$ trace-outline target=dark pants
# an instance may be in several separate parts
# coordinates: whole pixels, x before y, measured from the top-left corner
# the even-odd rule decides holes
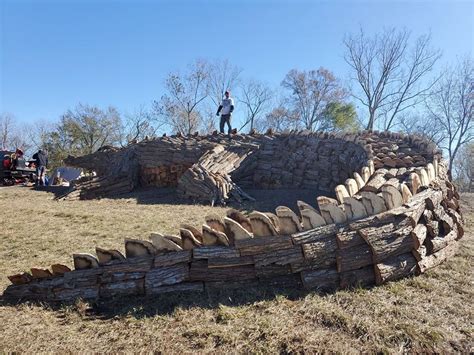
[[[230,121],[231,119],[231,115],[229,114],[222,114],[220,120],[220,132],[223,133],[224,133],[224,126],[227,122],[228,130],[228,134],[231,134],[232,129]]]

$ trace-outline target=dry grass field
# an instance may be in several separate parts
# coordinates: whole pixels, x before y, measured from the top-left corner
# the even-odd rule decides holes
[[[467,228],[458,255],[440,267],[421,276],[369,289],[359,289],[323,295],[309,292],[260,289],[249,289],[208,294],[195,294],[125,299],[98,304],[79,303],[55,308],[44,305],[27,303],[14,305],[0,301],[0,352],[103,352],[107,351],[218,352],[312,352],[326,350],[344,352],[386,352],[393,353],[410,351],[473,352],[474,319],[473,314],[474,195],[463,195],[463,205]],[[0,293],[9,283],[6,276],[36,266],[46,266],[58,262],[70,265],[72,252],[93,252],[95,245],[118,248],[126,236],[146,237],[150,231],[175,232],[181,223],[201,222],[209,212],[224,214],[225,209],[179,204],[145,204],[132,198],[92,201],[54,201],[51,194],[20,187],[0,188],[0,210],[2,214],[0,229]]]

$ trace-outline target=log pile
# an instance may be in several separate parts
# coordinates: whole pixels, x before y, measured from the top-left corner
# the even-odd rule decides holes
[[[253,211],[247,215],[235,210],[228,210],[227,217],[207,216],[201,228],[183,224],[177,235],[151,234],[149,240],[125,239],[125,252],[96,248],[96,255],[80,253],[73,255],[74,270],[65,265],[54,264],[49,268],[32,267],[31,272],[8,276],[12,284],[4,292],[4,297],[17,300],[39,300],[51,302],[69,302],[79,298],[94,300],[110,297],[210,290],[221,288],[239,288],[251,285],[262,285],[330,291],[340,288],[375,285],[422,273],[438,265],[455,254],[459,240],[463,235],[463,222],[459,207],[457,191],[447,178],[446,162],[435,160],[436,169],[422,168],[428,171],[425,183],[415,188],[410,185],[410,196],[403,195],[401,187],[411,174],[421,176],[421,170],[376,168],[369,162],[354,179],[336,190],[337,200],[326,197],[319,198],[317,208],[300,201],[298,213],[285,206],[278,207],[274,213]],[[219,148],[206,156],[204,168],[213,174],[212,161],[220,162],[219,154],[225,151]],[[363,188],[373,179],[380,180],[382,175],[384,184],[370,184],[370,191]],[[236,154],[230,160],[239,161]],[[363,172],[372,169],[372,175]]]
[[[427,167],[439,154],[435,147],[421,138],[388,132],[361,132],[354,134],[298,131],[278,134],[233,135],[231,140],[220,134],[164,137],[148,140],[120,149],[109,149],[79,158],[69,157],[65,160],[66,164],[95,171],[98,177],[91,182],[76,185],[69,198],[90,199],[128,192],[140,186],[175,187],[182,196],[208,203],[225,203],[230,197],[238,200],[248,198],[243,191],[248,187],[264,189],[293,188],[316,189],[331,194],[342,181],[350,198],[365,185],[363,191],[378,194],[383,185],[390,185],[390,179],[398,178],[403,175],[405,182],[403,190],[412,189],[419,182],[410,180],[410,173],[418,174],[420,182],[426,185],[429,178]],[[383,187],[384,194],[392,194],[399,186]],[[205,164],[213,164],[213,171],[207,171]],[[345,205],[352,206],[358,204],[352,199]],[[378,179],[367,180],[376,171]],[[339,203],[344,204],[343,198],[339,197]],[[361,216],[355,211],[354,217]]]

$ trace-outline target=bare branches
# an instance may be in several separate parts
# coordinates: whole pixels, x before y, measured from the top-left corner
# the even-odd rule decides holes
[[[393,127],[398,114],[419,104],[429,92],[437,80],[434,80],[428,84],[424,83],[424,79],[432,70],[441,55],[440,51],[430,49],[431,38],[428,34],[417,39],[413,48],[409,48],[410,33],[406,30],[398,31],[394,29],[386,29],[382,34],[367,38],[362,30],[355,36],[349,36],[344,39],[344,44],[346,48],[345,61],[352,69],[354,73],[353,79],[359,84],[362,95],[353,95],[368,108],[369,114],[367,129],[373,129],[376,121],[379,117],[384,117],[384,128],[389,129]]]
[[[217,60],[209,64],[208,69],[208,74],[209,96],[211,100],[215,107],[219,106],[226,90],[232,90],[233,88],[238,86],[240,81],[239,78],[243,70],[233,65],[227,60]]]
[[[269,103],[272,98],[272,92],[269,87],[262,83],[254,80],[248,80],[242,84],[241,88],[242,94],[239,102],[243,103],[245,107],[246,111],[246,117],[244,122],[240,129],[241,130],[248,125],[251,132],[255,127],[255,122],[260,119],[268,108]]]

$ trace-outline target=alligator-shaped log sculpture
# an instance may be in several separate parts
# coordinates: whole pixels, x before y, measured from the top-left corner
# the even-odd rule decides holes
[[[166,137],[133,145],[122,150],[99,152],[84,158],[68,158],[70,164],[98,170],[99,174],[95,179],[76,186],[75,197],[92,198],[132,189],[140,183],[158,186],[177,186],[183,195],[199,200],[223,202],[230,197],[245,197],[242,188],[252,185],[269,188],[318,186],[321,190],[334,191],[333,197],[319,196],[315,206],[298,200],[298,213],[285,206],[278,207],[274,213],[254,211],[248,214],[233,209],[229,210],[226,217],[208,216],[201,228],[184,224],[177,235],[150,234],[147,240],[125,239],[125,252],[96,248],[96,255],[78,253],[73,255],[74,270],[65,265],[56,264],[48,268],[33,268],[29,271],[8,277],[12,283],[2,294],[6,298],[17,300],[39,300],[53,302],[69,302],[79,298],[94,300],[123,295],[149,295],[168,292],[200,291],[223,287],[227,288],[266,284],[322,290],[374,285],[425,272],[453,255],[464,232],[456,190],[449,180],[446,165],[437,147],[420,137],[387,132],[364,132],[342,135],[294,132],[280,135],[236,135],[230,141],[218,135],[203,137]]]

